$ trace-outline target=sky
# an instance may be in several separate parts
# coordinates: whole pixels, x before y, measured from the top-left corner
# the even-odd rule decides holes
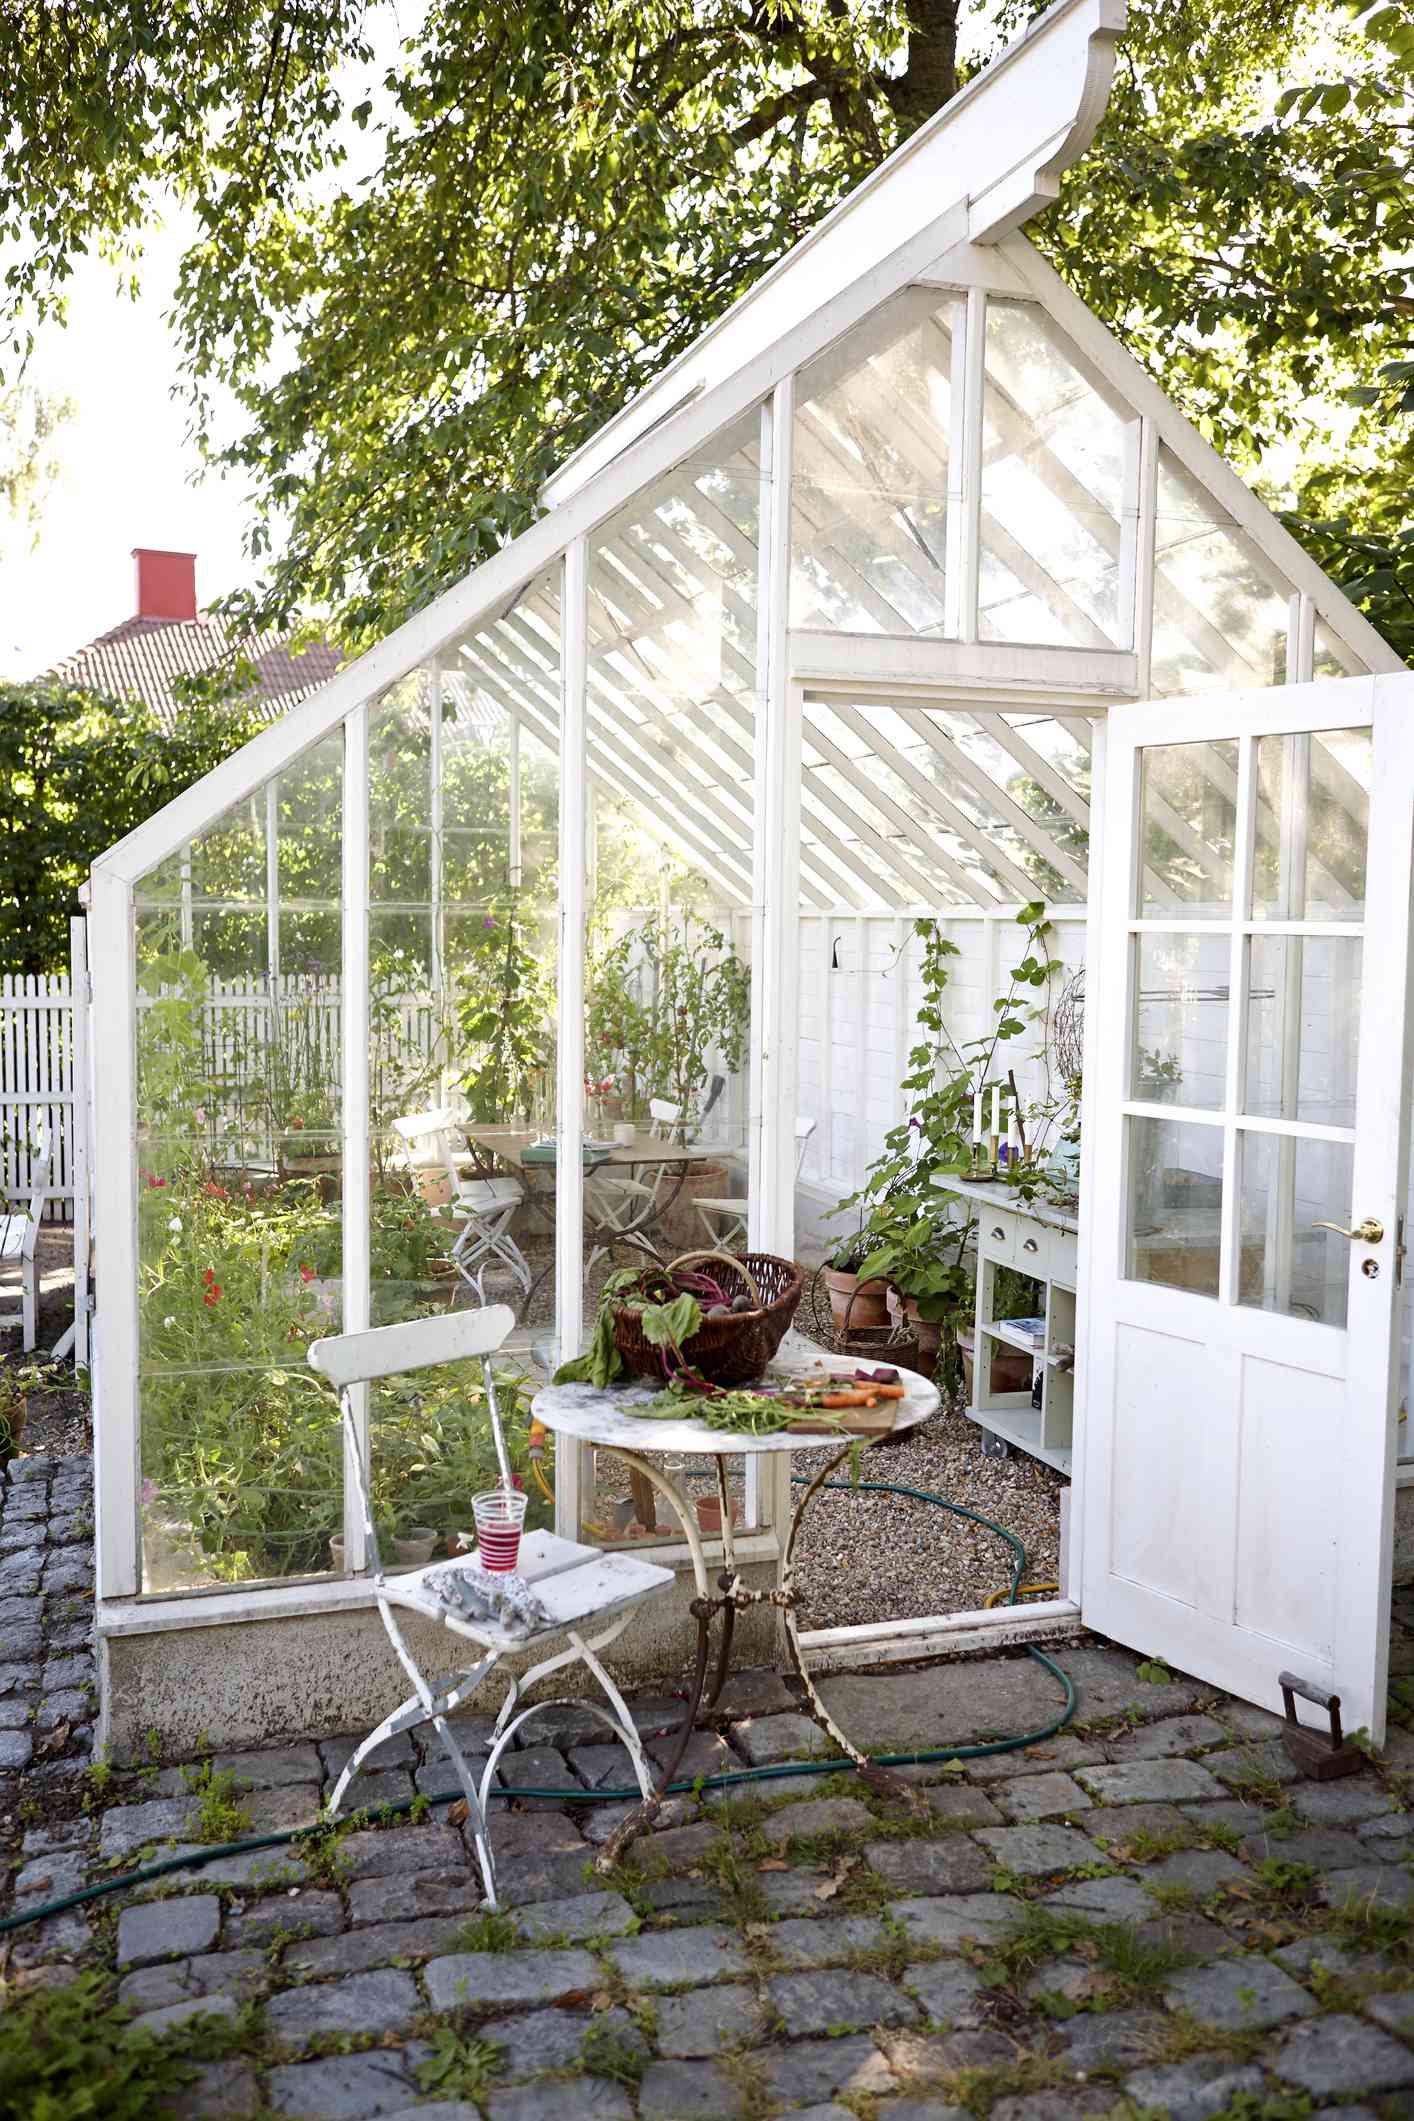
[[[146,545],[196,552],[198,600],[206,602],[251,577],[240,546],[248,513],[239,488],[203,473],[184,404],[172,395],[179,365],[175,337],[166,323],[184,237],[184,221],[175,217],[148,232],[139,296],[130,299],[113,268],[95,257],[83,261],[70,283],[69,323],[44,326],[26,378],[40,390],[74,400],[76,411],[53,438],[61,473],[43,502],[35,550],[24,531],[7,535],[0,586],[0,678],[31,678],[134,612],[133,546]]]

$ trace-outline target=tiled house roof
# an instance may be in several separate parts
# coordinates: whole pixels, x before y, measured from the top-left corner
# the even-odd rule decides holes
[[[296,654],[285,640],[253,640],[235,633],[217,616],[199,616],[193,619],[130,617],[59,663],[46,675],[110,694],[142,697],[169,727],[177,720],[182,706],[172,687],[176,678],[207,673],[243,654],[255,668],[263,711],[273,720],[329,680],[339,667],[339,654],[331,644],[318,640]]]

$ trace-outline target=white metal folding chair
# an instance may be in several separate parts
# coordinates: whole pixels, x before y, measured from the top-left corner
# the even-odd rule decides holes
[[[26,1213],[0,1216],[0,1266],[20,1265],[19,1308],[0,1314],[0,1330],[20,1325],[22,1350],[27,1353],[36,1347],[39,1285],[37,1240],[50,1185],[51,1165],[47,1155],[42,1155],[32,1167],[30,1199]]]
[[[699,1198],[693,1203],[709,1245],[713,1250],[730,1251],[735,1246],[746,1246],[748,1203],[745,1197],[720,1198]],[[814,1119],[798,1117],[795,1126],[796,1153],[795,1174],[799,1178],[808,1144],[816,1126]]]
[[[450,1197],[446,1204],[431,1211],[461,1221],[462,1227],[453,1244],[450,1257],[459,1274],[485,1304],[484,1272],[494,1258],[507,1267],[524,1294],[529,1294],[534,1278],[509,1228],[525,1196],[521,1182],[509,1175],[465,1177],[452,1138],[456,1118],[449,1108],[440,1108],[394,1120],[393,1129],[403,1142],[409,1166],[415,1173],[436,1170],[445,1173]]]
[[[352,1468],[377,1606],[397,1657],[415,1690],[358,1745],[339,1779],[327,1810],[333,1819],[362,1763],[387,1739],[428,1722],[437,1730],[462,1790],[489,1906],[496,1906],[494,1866],[486,1825],[486,1808],[500,1758],[522,1724],[557,1700],[516,1709],[521,1693],[550,1674],[579,1662],[588,1669],[610,1706],[589,1699],[576,1704],[602,1720],[625,1746],[645,1800],[653,1791],[648,1765],[631,1713],[599,1655],[629,1623],[645,1598],[670,1586],[674,1572],[628,1554],[611,1554],[537,1530],[522,1537],[518,1574],[534,1591],[550,1622],[526,1637],[456,1613],[436,1594],[438,1582],[461,1576],[483,1587],[498,1580],[482,1571],[474,1556],[384,1577],[373,1521],[366,1470],[351,1402],[351,1387],[449,1362],[479,1359],[500,1475],[508,1486],[510,1475],[491,1359],[515,1325],[510,1307],[495,1305],[318,1340],[308,1350],[309,1363],[339,1390],[346,1463]],[[479,1786],[447,1719],[464,1707],[506,1654],[535,1648],[560,1637],[568,1644],[509,1682]],[[419,1668],[396,1617],[401,1610],[432,1620],[473,1644],[481,1654],[473,1667],[434,1687]]]
[[[651,1181],[646,1182],[623,1173],[601,1168],[585,1175],[584,1188],[592,1219],[607,1242],[597,1245],[588,1262],[592,1266],[618,1239],[656,1258],[651,1236],[656,1210],[670,1166],[658,1166]],[[659,1141],[669,1141],[681,1122],[682,1106],[665,1099],[650,1099],[650,1133]]]

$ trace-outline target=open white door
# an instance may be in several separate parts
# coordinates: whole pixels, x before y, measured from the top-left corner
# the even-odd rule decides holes
[[[1414,778],[1414,677],[1377,677],[1115,709],[1110,715],[1086,1129],[1092,1131],[1085,1410],[1080,1446],[1082,1607],[1087,1624],[1256,1702],[1279,1709],[1278,1670],[1290,1669],[1341,1695],[1345,1725],[1383,1735],[1388,1640],[1403,1195],[1409,1133],[1409,969]]]

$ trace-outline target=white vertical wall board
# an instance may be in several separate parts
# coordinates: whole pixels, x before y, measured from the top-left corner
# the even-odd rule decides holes
[[[343,1333],[362,1331],[371,1323],[370,1137],[369,868],[369,706],[351,712],[344,724],[341,971]],[[355,1574],[366,1566],[364,1525],[347,1440],[345,1446],[343,1528],[346,1569]],[[369,1461],[368,1386],[349,1388],[353,1424],[366,1478]]]
[[[558,868],[560,877],[557,1044],[557,1128],[555,1264],[555,1345],[558,1362],[578,1354],[583,1336],[583,1270],[584,980],[587,908],[585,899],[587,820],[586,750],[589,553],[587,540],[581,536],[570,545],[563,557],[560,646],[561,659],[560,786]],[[562,1537],[577,1539],[591,1460],[587,1449],[567,1440],[555,1454],[556,1528]]]
[[[103,1274],[96,1325],[94,1420],[97,1580],[101,1598],[131,1596],[139,1590],[138,1302],[135,959],[131,891],[119,878],[94,874],[89,917],[96,1021],[103,1026],[103,1066],[94,1070],[96,1227]]]
[[[69,1154],[73,1188],[74,1362],[77,1370],[89,1366],[90,1287],[89,1276],[92,1215],[91,1182],[91,1093],[92,1071],[90,1064],[91,1004],[88,964],[88,931],[85,917],[77,915],[70,920],[70,993],[72,998],[69,1051],[70,1061]]]

